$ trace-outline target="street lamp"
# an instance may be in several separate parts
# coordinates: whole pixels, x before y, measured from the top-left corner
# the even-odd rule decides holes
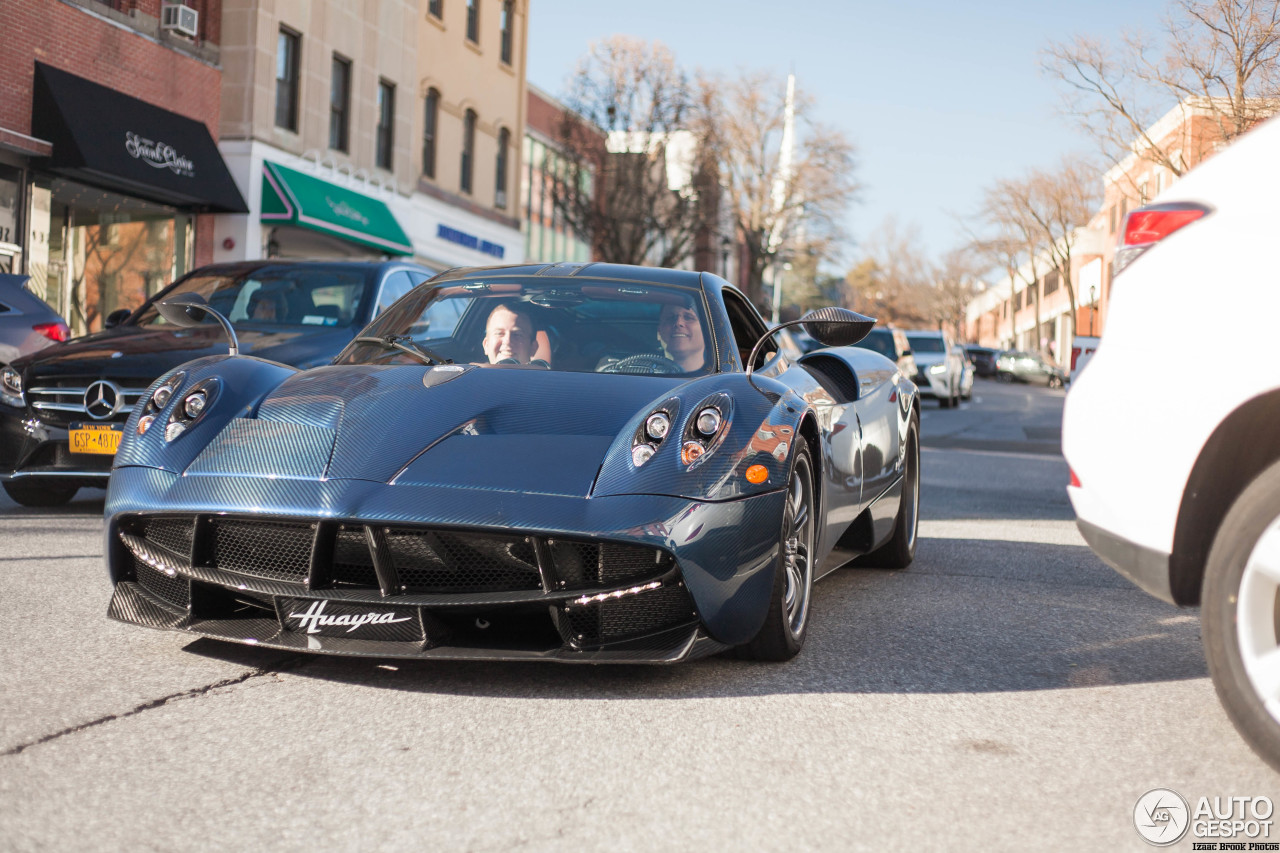
[[[1090,336],[1094,336],[1094,328],[1097,309],[1096,302],[1096,286],[1091,285],[1089,290],[1090,298],[1090,307],[1091,311],[1090,320]]]
[[[722,263],[721,274],[723,278],[727,279],[728,275],[728,259],[733,243],[732,239],[727,235],[723,235],[721,241],[721,257]]]

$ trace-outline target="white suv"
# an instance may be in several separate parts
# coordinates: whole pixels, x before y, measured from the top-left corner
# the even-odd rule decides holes
[[[940,407],[947,408],[958,404],[961,396],[962,374],[963,366],[960,359],[953,352],[953,340],[943,331],[907,331],[907,336],[918,370],[914,380],[918,386],[922,397],[933,397],[939,401]]]
[[[1280,228],[1275,201],[1280,195],[1280,118],[1253,130],[1177,182],[1150,205],[1128,214],[1114,264],[1112,302],[1101,346],[1066,398],[1062,447],[1071,469],[1070,495],[1083,536],[1100,557],[1147,592],[1177,605],[1200,605],[1205,652],[1217,693],[1236,727],[1259,755],[1280,770],[1280,348],[1280,276],[1270,247]],[[1143,379],[1172,356],[1177,367],[1157,394]],[[1229,348],[1210,352],[1194,342],[1215,329]]]

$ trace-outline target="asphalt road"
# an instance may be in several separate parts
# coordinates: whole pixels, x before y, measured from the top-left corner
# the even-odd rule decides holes
[[[1200,650],[1198,615],[1154,601],[1097,561],[1076,532],[1063,486],[1069,475],[1057,447],[1063,392],[978,382],[974,399],[957,410],[925,408],[921,539],[916,563],[906,572],[845,570],[818,585],[809,641],[798,659],[778,666],[715,658],[671,668],[384,662],[289,655],[120,625],[104,618],[109,592],[102,563],[101,493],[86,492],[64,511],[27,510],[0,497],[0,848],[18,850],[567,850],[729,849],[1146,850],[1132,823],[1135,802],[1150,788],[1170,787],[1187,798],[1266,795],[1280,801],[1280,780],[1238,738],[1216,700]]]

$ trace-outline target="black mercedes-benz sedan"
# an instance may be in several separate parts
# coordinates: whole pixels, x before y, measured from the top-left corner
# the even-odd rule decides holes
[[[44,349],[0,369],[0,483],[12,499],[26,506],[55,506],[68,502],[81,487],[105,488],[126,419],[153,380],[174,367],[198,357],[226,353],[226,340],[220,327],[180,328],[167,323],[154,308],[155,301],[182,292],[197,292],[231,322],[243,353],[305,369],[329,363],[377,314],[434,273],[409,262],[349,262],[268,260],[208,266],[197,269],[158,293],[126,317],[113,316],[111,328]]]

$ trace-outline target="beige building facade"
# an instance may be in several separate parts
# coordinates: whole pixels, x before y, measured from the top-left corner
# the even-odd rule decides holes
[[[215,261],[267,257],[406,257],[436,268],[523,260],[523,245],[517,215],[520,140],[523,134],[527,0],[226,0],[223,11],[224,73],[220,147],[251,211],[246,215],[218,217],[215,239]]]

